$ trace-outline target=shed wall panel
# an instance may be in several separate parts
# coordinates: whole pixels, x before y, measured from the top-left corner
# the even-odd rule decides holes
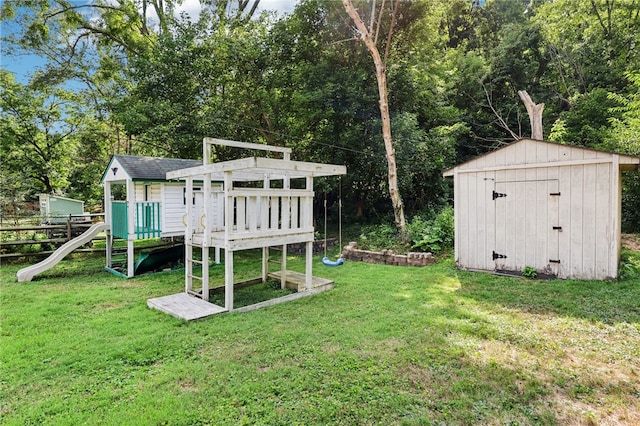
[[[594,231],[595,241],[595,250],[594,255],[597,262],[596,267],[595,276],[600,277],[610,277],[615,273],[609,269],[609,259],[616,254],[610,250],[609,241],[614,238],[615,232],[610,226],[612,215],[612,209],[616,204],[616,196],[610,192],[610,178],[612,165],[610,163],[596,165],[596,172],[595,189],[596,193],[595,208],[595,220],[596,226]]]
[[[168,236],[171,235],[184,235],[185,229],[183,222],[183,218],[186,213],[186,206],[184,203],[184,184],[164,184],[163,199],[162,203],[163,211],[162,221],[163,225],[163,234]]]

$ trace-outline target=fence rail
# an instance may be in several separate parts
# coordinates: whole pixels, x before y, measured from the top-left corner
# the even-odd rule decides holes
[[[11,218],[3,217],[3,225],[9,218],[10,226],[0,226],[0,259],[20,257],[35,257],[47,255],[53,253],[51,246],[56,248],[86,231],[93,223],[86,223],[86,219],[99,221],[103,218],[104,214],[93,214],[91,215],[72,215],[64,216],[66,223],[55,225],[43,224],[37,225],[33,224],[41,217],[29,217]],[[40,246],[40,251],[23,252],[26,245],[45,245],[45,247]],[[81,252],[104,251],[104,249],[85,248],[76,250]],[[100,240],[104,241],[104,237],[98,237],[91,241]],[[36,240],[36,235],[45,237]]]

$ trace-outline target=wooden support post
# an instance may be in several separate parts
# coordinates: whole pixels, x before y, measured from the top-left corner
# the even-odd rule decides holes
[[[281,268],[281,289],[285,289],[286,288],[286,284],[287,276],[286,278],[287,262],[287,244],[283,244],[282,247]]]
[[[183,217],[183,224],[185,228],[185,292],[189,293],[193,288],[193,261],[192,263],[193,255],[193,232],[192,227],[193,205],[193,176],[188,176],[186,180],[185,193],[185,214]]]
[[[104,186],[104,210],[105,214],[104,218],[104,222],[109,225],[109,227],[106,232],[106,267],[111,268],[112,266],[112,255],[113,245],[112,232],[113,228],[112,217],[112,206],[111,185],[111,181],[105,181]]]
[[[135,273],[134,268],[135,253],[134,250],[134,241],[136,237],[136,208],[135,187],[133,181],[127,179],[126,186],[127,216],[128,227],[127,262],[127,277],[133,277]]]
[[[133,277],[135,273],[134,260],[135,256],[134,245],[134,241],[132,240],[128,240],[127,245],[127,276],[129,277]]]
[[[263,283],[267,281],[268,275],[268,267],[269,251],[269,247],[263,247],[262,250],[262,281]]]
[[[260,225],[261,232],[266,232],[268,227],[269,205],[268,201],[265,201],[269,198],[265,197],[265,199],[260,201],[261,205],[261,216],[258,220]],[[263,247],[262,252],[262,283],[266,282],[268,278],[269,268],[268,264],[269,258],[269,247]],[[263,189],[268,190],[270,187],[270,179],[266,176],[263,181]]]
[[[311,290],[312,286],[312,270],[313,266],[312,265],[313,245],[313,241],[308,241],[306,244],[306,254],[305,277],[305,290],[307,291]]]
[[[191,242],[185,242],[185,292],[188,293],[192,291],[193,287],[193,280],[192,276],[193,272],[193,261],[192,263],[193,255],[193,247]]]
[[[112,261],[113,243],[113,239],[110,227],[109,229],[107,229],[105,233],[106,241],[106,267],[111,268],[112,268]]]
[[[202,299],[208,302],[209,298],[209,250],[209,246],[202,246],[202,289]]]
[[[227,248],[225,250],[225,309],[229,312],[233,310],[233,297],[234,287],[233,283],[234,279],[233,268],[233,251]]]
[[[225,171],[224,176],[224,219],[225,241],[225,309],[229,312],[233,310],[233,294],[234,288],[233,284],[234,278],[233,267],[233,251],[229,248],[230,240],[234,223],[234,213],[233,196],[230,194],[233,189],[232,171]]]

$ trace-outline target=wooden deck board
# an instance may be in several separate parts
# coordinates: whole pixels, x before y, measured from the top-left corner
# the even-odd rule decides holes
[[[186,293],[180,293],[176,294],[147,300],[148,308],[156,309],[173,316],[188,321],[199,319],[214,315],[220,313],[226,312],[226,309],[198,298],[190,296]]]
[[[287,288],[290,288],[297,291],[301,291],[305,290],[305,275],[301,273],[287,270],[286,273]],[[320,288],[326,286],[333,286],[334,281],[323,278],[312,276],[312,289]],[[278,271],[269,273],[269,276],[274,279],[279,280],[281,279],[281,271]]]

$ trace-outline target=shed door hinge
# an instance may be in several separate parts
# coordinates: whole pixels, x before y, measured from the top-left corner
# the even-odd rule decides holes
[[[562,231],[562,226],[553,226],[552,228],[553,230],[557,230]]]
[[[561,194],[561,192],[554,192],[549,194],[551,196],[560,196]]]
[[[549,259],[549,262],[552,263],[559,263],[557,264],[561,263],[559,259],[555,260],[557,259]]]
[[[502,197],[506,197],[508,195],[505,193],[499,193],[494,190],[492,194],[492,199],[495,200],[498,198]]]
[[[492,259],[494,260],[499,259],[503,259],[507,258],[507,256],[502,254],[496,253],[494,250],[492,253]]]

